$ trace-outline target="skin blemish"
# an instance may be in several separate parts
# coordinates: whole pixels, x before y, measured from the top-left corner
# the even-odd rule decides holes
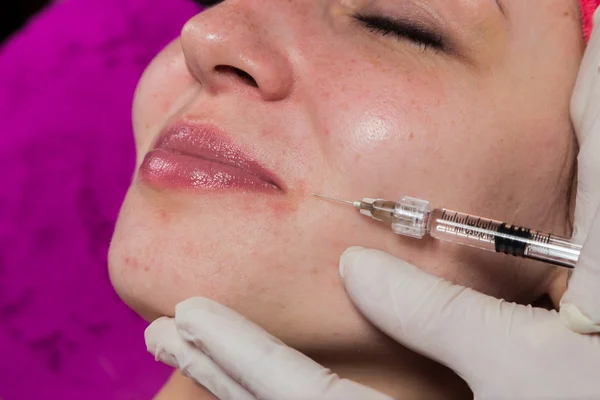
[[[161,221],[165,221],[166,222],[170,220],[169,215],[165,209],[162,209],[158,211],[158,216]]]
[[[287,215],[295,209],[295,208],[292,204],[284,203],[280,203],[273,205],[271,209],[275,218],[279,220],[283,220],[286,219]]]
[[[372,58],[369,60],[374,68],[380,70],[382,69],[382,65],[380,56],[376,56],[378,57]]]
[[[260,133],[262,137],[273,137],[273,132],[272,132],[269,130],[261,130]]]
[[[195,246],[194,242],[190,241],[186,241],[183,248],[183,254],[185,254],[187,256],[191,256],[193,257],[196,252]]]
[[[132,270],[137,270],[139,267],[138,261],[136,259],[128,257],[125,257],[124,262],[127,267]]]
[[[412,141],[413,140],[415,135],[414,136],[414,132],[410,132],[408,137],[408,141]]]

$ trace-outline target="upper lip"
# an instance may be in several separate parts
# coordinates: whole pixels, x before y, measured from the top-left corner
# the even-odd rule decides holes
[[[186,121],[180,121],[166,127],[159,136],[153,149],[163,149],[181,154],[199,158],[234,167],[253,175],[283,191],[284,186],[277,176],[244,151],[223,132],[214,126],[201,123],[194,123]]]

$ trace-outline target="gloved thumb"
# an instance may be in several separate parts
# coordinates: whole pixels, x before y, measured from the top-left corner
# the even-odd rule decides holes
[[[600,206],[592,220],[590,230],[566,292],[560,302],[560,316],[565,325],[574,331],[580,333],[600,333],[600,245]]]
[[[513,336],[522,334],[527,325],[548,318],[550,313],[546,310],[535,309],[503,301],[451,283],[421,270],[384,252],[354,247],[347,250],[340,259],[340,271],[348,294],[357,308],[368,320],[393,339],[411,349],[449,367],[465,379],[476,393],[481,371],[492,377],[494,372],[515,370],[515,366],[505,365],[511,361],[507,354],[513,350]]]

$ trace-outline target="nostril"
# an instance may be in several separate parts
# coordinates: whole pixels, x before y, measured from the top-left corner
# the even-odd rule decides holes
[[[235,67],[223,65],[219,65],[215,67],[215,72],[223,74],[233,74],[240,78],[249,85],[258,89],[258,85],[255,79],[249,74],[242,70]]]

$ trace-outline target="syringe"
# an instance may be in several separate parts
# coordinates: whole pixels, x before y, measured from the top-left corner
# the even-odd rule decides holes
[[[352,205],[365,215],[382,222],[390,222],[392,230],[395,234],[421,239],[427,235],[437,239],[465,245],[481,249],[545,262],[567,268],[574,268],[578,260],[582,246],[573,243],[567,238],[537,231],[490,219],[440,208],[431,209],[429,201],[404,196],[399,202],[367,198],[357,201],[345,201],[321,195],[313,194],[318,197]]]

